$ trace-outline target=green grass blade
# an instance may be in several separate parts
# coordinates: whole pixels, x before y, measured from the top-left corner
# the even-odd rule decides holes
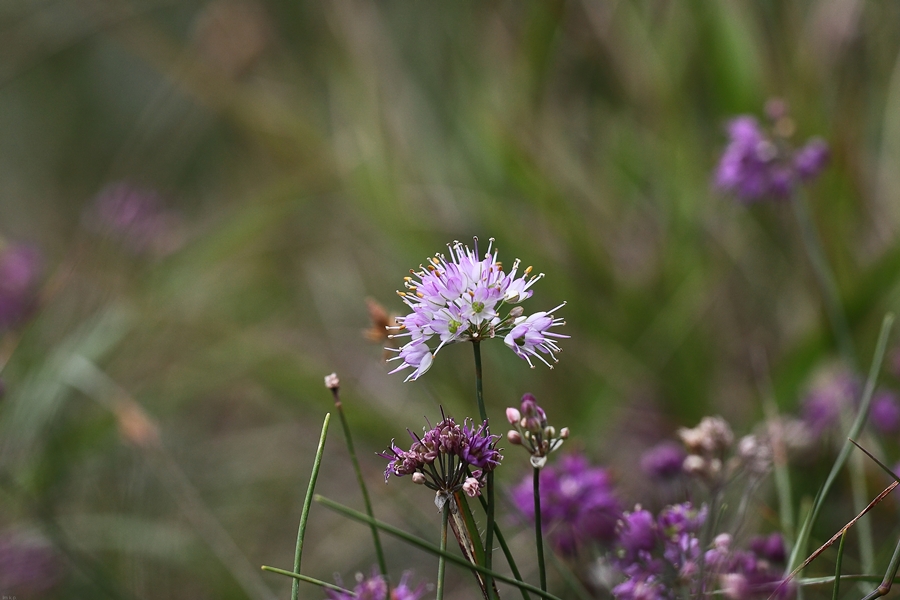
[[[296,546],[294,564],[294,574],[299,575],[300,569],[302,550],[305,533],[317,478],[321,464],[325,442],[330,421],[330,413],[327,413],[325,416],[307,491],[301,515]],[[295,579],[292,583],[292,591],[291,600],[298,600],[299,594],[299,580]]]

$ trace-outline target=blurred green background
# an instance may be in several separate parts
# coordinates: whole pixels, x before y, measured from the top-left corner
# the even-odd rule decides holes
[[[407,272],[453,240],[494,239],[505,264],[518,257],[545,274],[525,310],[545,310],[567,300],[564,350],[556,369],[529,368],[498,342],[484,345],[486,400],[494,417],[530,390],[589,455],[625,470],[644,447],[707,414],[722,413],[743,434],[762,416],[761,390],[771,385],[781,410],[791,412],[816,369],[835,358],[835,345],[790,209],[784,204],[739,205],[715,192],[710,183],[729,116],[760,112],[768,97],[782,97],[791,105],[799,142],[819,134],[832,146],[832,165],[809,191],[810,206],[833,265],[863,363],[868,363],[883,313],[900,308],[900,4],[860,1],[561,1],[481,2],[6,0],[0,3],[0,237],[39,246],[45,258],[40,308],[31,321],[6,333],[1,345],[6,394],[0,405],[0,533],[51,545],[56,562],[26,598],[285,598],[289,580],[257,571],[260,563],[290,568],[299,514],[322,419],[332,404],[322,376],[336,370],[379,516],[434,539],[438,526],[428,493],[400,479],[381,484],[384,461],[373,454],[439,414],[439,404],[460,418],[473,413],[471,351],[467,345],[446,347],[423,379],[406,384],[383,363],[380,345],[366,340],[368,296],[396,314],[404,307],[395,294]],[[140,248],[90,226],[97,195],[117,182],[156,192],[169,217],[152,246]],[[315,507],[303,570],[326,580],[371,569],[367,530]],[[334,422],[319,488],[325,495],[361,507],[340,434]],[[389,565],[433,581],[433,560],[390,541]],[[511,460],[501,479],[514,482],[522,473]]]

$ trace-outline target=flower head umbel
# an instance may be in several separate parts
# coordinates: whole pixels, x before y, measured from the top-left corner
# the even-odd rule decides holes
[[[495,447],[500,435],[491,435],[486,421],[477,427],[467,418],[462,426],[446,415],[438,424],[427,429],[421,437],[410,432],[413,443],[408,451],[401,450],[392,440],[390,449],[379,454],[390,461],[385,471],[385,482],[391,474],[398,476],[411,475],[415,483],[423,484],[436,492],[436,504],[441,508],[448,497],[461,489],[471,497],[478,496],[488,473],[499,465],[503,457]]]
[[[515,445],[521,445],[527,449],[531,455],[531,464],[536,468],[542,468],[546,463],[548,455],[560,447],[569,434],[568,428],[564,428],[557,432],[555,428],[548,424],[545,412],[536,402],[535,396],[528,393],[522,396],[520,408],[508,407],[506,413],[509,422],[515,429],[508,432],[507,437],[510,442]]]
[[[479,256],[476,238],[475,251],[458,242],[448,245],[449,257],[439,254],[429,259],[427,264],[404,279],[406,290],[398,293],[413,312],[396,319],[398,332],[391,337],[408,337],[409,341],[398,350],[399,355],[391,359],[403,361],[393,372],[413,367],[406,380],[415,380],[430,368],[435,354],[446,344],[469,341],[475,342],[502,335],[506,344],[533,367],[531,358],[535,357],[551,367],[545,355],[554,363],[560,349],[555,340],[567,336],[549,331],[565,321],[552,315],[565,304],[526,317],[521,307],[513,306],[530,297],[532,285],[542,278],[543,274],[531,275],[531,266],[519,273],[520,261],[516,260],[507,274],[497,259],[497,250],[492,250],[493,238],[483,258]],[[437,338],[437,345],[432,347],[433,338]]]
[[[714,177],[714,183],[720,190],[734,194],[740,201],[753,202],[768,198],[786,198],[802,181],[814,179],[824,168],[828,162],[829,152],[827,144],[819,138],[813,138],[795,152],[788,142],[795,128],[784,103],[772,100],[766,108],[771,125],[771,132],[764,129],[756,118],[748,115],[741,115],[731,120],[727,127],[729,142],[721,158]]]

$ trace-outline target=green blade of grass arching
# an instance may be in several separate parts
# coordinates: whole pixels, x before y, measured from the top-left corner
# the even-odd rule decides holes
[[[442,556],[449,562],[488,576],[495,580],[526,590],[540,597],[550,600],[562,600],[556,596],[541,590],[537,587],[500,573],[488,569],[478,564],[473,564],[464,558],[445,551],[442,552],[438,546],[384,522],[372,519],[363,513],[342,505],[320,495],[315,495],[315,501],[340,514],[364,524],[373,524],[381,530],[408,543],[436,556]]]
[[[785,573],[790,573],[795,567],[800,556],[805,553],[807,544],[811,529],[834,482],[848,460],[853,445],[848,439],[842,447],[837,458],[822,487],[816,496],[813,506],[802,526],[788,562]],[[859,410],[847,438],[853,438],[857,437],[865,422],[880,370],[886,350],[889,333],[894,321],[894,315],[889,313],[885,317],[883,321]]]
[[[846,534],[841,536],[838,548],[835,570],[835,575],[832,593],[832,600],[838,600],[842,562],[844,546],[846,538]]]
[[[343,594],[355,597],[355,593],[351,590],[348,590],[337,585],[304,575],[265,565],[260,568],[264,571],[271,572],[293,578],[296,581],[300,581],[308,583]]]
[[[293,573],[299,575],[300,570],[302,550],[305,533],[317,478],[321,464],[328,429],[331,415],[328,412],[325,416],[306,495],[301,515],[296,546]],[[298,600],[299,594],[299,579],[295,579],[292,583],[292,591],[291,600]]]

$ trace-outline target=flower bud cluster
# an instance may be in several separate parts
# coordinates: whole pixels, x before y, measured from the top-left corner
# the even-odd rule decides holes
[[[470,497],[478,496],[485,482],[486,475],[499,465],[503,457],[495,447],[501,436],[490,434],[487,420],[477,427],[469,418],[460,426],[452,417],[445,417],[433,427],[427,428],[421,437],[410,432],[413,443],[408,451],[402,450],[392,440],[390,450],[378,454],[390,461],[385,471],[385,482],[391,474],[398,476],[411,475],[414,483],[421,484],[437,492],[436,503],[442,506],[448,496],[462,489]]]
[[[732,448],[734,441],[734,435],[728,423],[720,417],[704,417],[696,428],[682,428],[677,432],[688,452],[688,456],[684,459],[683,468],[686,473],[697,476],[713,486],[723,482],[723,461]]]
[[[507,421],[516,428],[509,431],[507,437],[511,444],[523,446],[531,455],[531,465],[536,468],[543,468],[546,463],[548,455],[560,447],[569,436],[569,429],[565,427],[558,431],[552,426],[548,424],[545,411],[538,405],[534,396],[529,393],[522,396],[520,410],[509,406],[506,410]]]

